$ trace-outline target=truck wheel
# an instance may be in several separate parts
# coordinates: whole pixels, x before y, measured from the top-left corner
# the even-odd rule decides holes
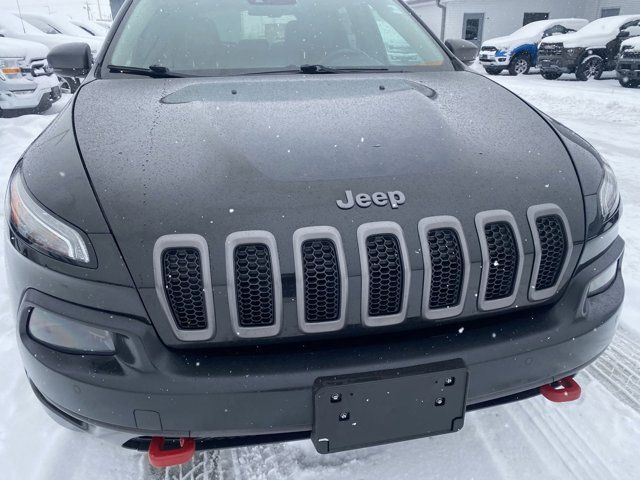
[[[499,67],[484,67],[487,74],[492,75],[499,75],[502,71],[503,69]]]
[[[531,62],[528,54],[523,53],[516,56],[511,62],[508,68],[510,76],[522,75],[526,75],[529,71],[531,67]]]
[[[80,85],[80,82],[76,78],[70,77],[59,77],[61,90],[64,93],[68,93],[72,94],[76,92]]]
[[[561,77],[562,73],[558,72],[550,71],[542,71],[541,74],[544,79],[549,80],[556,80]]]
[[[622,86],[626,88],[637,88],[640,84],[640,80],[632,80],[626,77],[622,77],[618,79],[620,84]]]
[[[581,64],[577,67],[576,72],[576,78],[581,81],[586,81],[591,78],[598,79],[602,76],[604,69],[604,61],[601,56],[596,55],[592,55],[584,59]]]

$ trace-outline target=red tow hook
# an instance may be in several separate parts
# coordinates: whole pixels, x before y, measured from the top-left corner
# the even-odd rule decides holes
[[[556,382],[540,387],[540,393],[549,401],[558,403],[574,401],[580,398],[581,394],[581,387],[575,380],[573,377],[566,377]]]
[[[149,447],[148,454],[149,461],[151,465],[158,468],[174,466],[185,463],[193,458],[195,451],[195,439],[191,438],[180,438],[180,447],[169,449],[163,449],[165,440],[164,437],[152,437]]]

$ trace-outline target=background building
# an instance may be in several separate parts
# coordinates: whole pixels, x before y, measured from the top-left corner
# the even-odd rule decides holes
[[[591,21],[604,16],[635,14],[640,13],[640,0],[408,0],[407,3],[415,10],[434,32],[443,38],[464,38],[479,44],[486,39],[510,34],[518,28],[533,21],[551,18],[585,18]]]

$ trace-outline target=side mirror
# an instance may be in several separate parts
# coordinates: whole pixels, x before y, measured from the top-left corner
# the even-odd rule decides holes
[[[445,44],[454,55],[461,61],[467,65],[470,65],[474,62],[479,50],[477,45],[469,41],[461,39],[445,39]]]
[[[89,45],[85,43],[68,43],[53,47],[50,51],[47,57],[48,63],[58,75],[68,77],[83,77],[87,75],[90,70],[93,63],[93,59]]]

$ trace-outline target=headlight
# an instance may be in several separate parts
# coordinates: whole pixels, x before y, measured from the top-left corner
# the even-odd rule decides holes
[[[617,211],[620,203],[620,195],[616,178],[614,172],[608,164],[603,163],[604,174],[603,179],[598,192],[598,196],[600,215],[604,223],[608,221]]]
[[[11,227],[16,234],[28,244],[35,249],[54,258],[88,267],[91,260],[88,247],[82,235],[74,228],[51,215],[31,197],[23,180],[20,166],[14,172],[10,180],[7,207],[7,216]]]
[[[19,61],[23,58],[0,58],[0,79],[4,80],[21,77],[21,69],[19,65]]]
[[[509,46],[505,46],[503,47],[498,47],[498,53],[501,53],[505,55],[509,54],[509,53],[511,49]]]

